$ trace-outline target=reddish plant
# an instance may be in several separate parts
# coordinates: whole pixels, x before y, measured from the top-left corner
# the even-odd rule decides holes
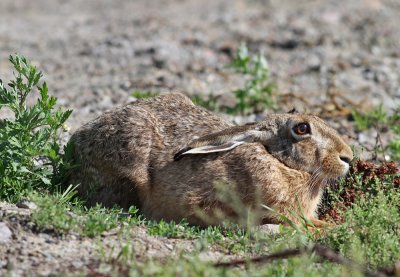
[[[374,186],[375,180],[382,182],[388,182],[389,178],[393,178],[393,186],[383,186],[379,189],[385,190],[384,191],[400,187],[400,169],[397,163],[395,161],[382,163],[378,165],[368,161],[357,160],[352,163],[350,170],[350,173],[346,178],[344,182],[345,186],[340,193],[338,198],[341,201],[326,200],[328,208],[325,209],[320,216],[320,219],[331,222],[340,223],[344,221],[343,216],[346,210],[350,208],[360,197],[365,197],[366,193],[375,193],[376,189]],[[356,180],[357,175],[361,177],[361,185]]]

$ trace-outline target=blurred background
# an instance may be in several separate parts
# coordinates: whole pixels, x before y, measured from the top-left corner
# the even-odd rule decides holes
[[[276,111],[285,112],[295,107],[298,111],[320,114],[352,142],[374,148],[378,131],[384,143],[391,140],[393,136],[389,129],[355,128],[354,112],[370,112],[379,107],[388,114],[395,113],[400,104],[400,1],[366,0],[307,0],[293,1],[283,0],[247,1],[217,0],[87,0],[0,0],[0,76],[5,82],[11,78],[11,66],[7,59],[10,54],[18,53],[32,60],[43,72],[51,94],[57,96],[59,105],[75,110],[68,122],[72,131],[95,116],[112,107],[126,103],[144,95],[151,95],[161,92],[176,91],[183,92],[202,103],[212,103],[211,107],[233,107],[238,100],[236,92],[255,76],[229,68],[242,42],[246,44],[250,59],[261,53],[268,63],[264,65],[267,83],[274,83],[274,91],[267,95],[274,100],[260,110],[235,113],[233,119],[238,122],[257,120],[264,114]]]

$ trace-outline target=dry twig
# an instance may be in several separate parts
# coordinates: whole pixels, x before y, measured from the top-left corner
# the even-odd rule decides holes
[[[346,266],[350,268],[355,269],[361,272],[366,276],[371,277],[396,276],[396,272],[395,267],[380,269],[376,272],[373,272],[367,269],[367,267],[359,264],[352,260],[342,256],[338,253],[331,249],[325,246],[316,243],[313,247],[309,248],[301,248],[287,249],[281,252],[276,253],[269,255],[265,255],[249,258],[240,259],[236,259],[231,261],[223,262],[219,262],[214,264],[215,267],[228,267],[248,264],[249,263],[265,263],[270,262],[275,260],[284,259],[301,255],[313,253],[324,260]]]

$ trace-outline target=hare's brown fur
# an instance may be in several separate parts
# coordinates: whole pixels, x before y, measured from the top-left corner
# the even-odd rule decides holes
[[[70,183],[81,184],[78,188],[80,194],[86,198],[89,205],[100,203],[109,206],[117,204],[125,208],[135,204],[147,218],[179,221],[186,217],[190,223],[203,225],[216,224],[220,221],[206,222],[199,217],[196,211],[200,209],[211,215],[215,209],[229,210],[227,204],[220,201],[215,190],[215,184],[234,184],[241,200],[246,206],[253,207],[261,203],[288,215],[301,212],[308,218],[313,218],[321,195],[321,191],[326,179],[335,178],[346,173],[347,169],[340,158],[352,159],[352,153],[350,149],[335,131],[315,116],[285,114],[268,116],[266,120],[257,124],[272,134],[272,138],[264,145],[258,142],[249,142],[228,151],[203,155],[188,155],[178,161],[174,161],[173,156],[190,142],[197,138],[229,128],[234,125],[207,111],[194,105],[187,97],[177,93],[172,93],[146,100],[140,100],[108,112],[80,128],[71,139],[75,146],[75,160],[79,165],[71,174]],[[288,127],[293,121],[302,121],[311,122],[314,132],[315,139],[296,142],[289,140]],[[279,221],[276,216],[266,210],[262,217],[264,222],[274,222]]]

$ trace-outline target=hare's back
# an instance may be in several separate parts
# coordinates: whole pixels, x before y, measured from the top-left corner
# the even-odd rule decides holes
[[[182,145],[196,136],[201,136],[210,132],[222,130],[231,124],[202,108],[194,105],[188,97],[178,93],[162,94],[155,98],[140,100],[109,111],[79,128],[71,138],[75,148],[75,158],[83,167],[94,167],[104,172],[109,172],[121,176],[123,171],[132,172],[133,167],[136,174],[141,168],[144,172],[149,164],[150,154],[166,157],[172,156]]]
[[[146,110],[157,122],[154,126],[162,137],[165,144],[172,147],[175,151],[177,147],[181,147],[183,143],[186,143],[195,137],[199,137],[207,134],[225,129],[233,125],[233,124],[223,119],[209,111],[201,107],[195,105],[189,98],[182,94],[178,93],[168,93],[150,99],[142,100],[129,104],[132,108]]]

